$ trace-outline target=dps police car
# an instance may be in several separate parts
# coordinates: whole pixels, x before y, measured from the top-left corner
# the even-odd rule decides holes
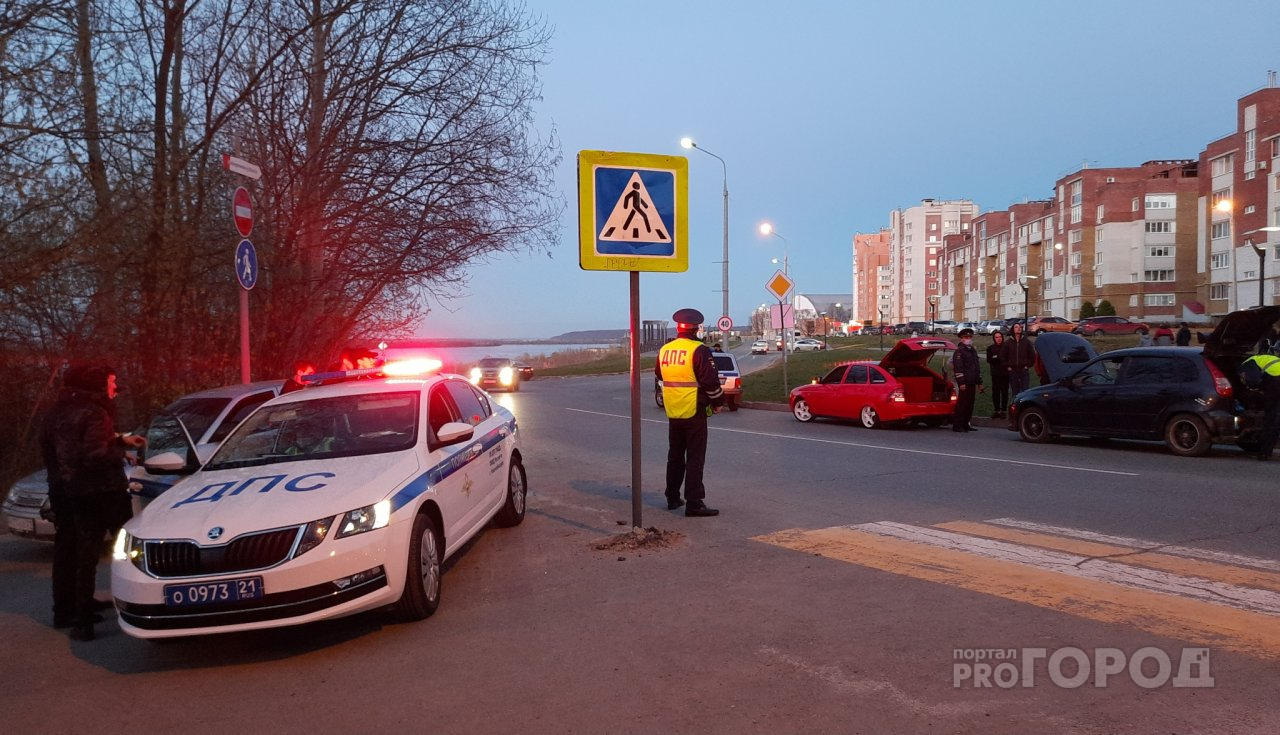
[[[441,599],[441,565],[492,519],[499,526],[517,526],[525,515],[526,486],[516,418],[461,376],[422,373],[440,367],[407,360],[377,369],[315,376],[326,383],[282,396],[260,407],[229,436],[205,465],[176,485],[127,524],[116,539],[111,570],[112,589],[122,629],[136,637],[155,638],[238,631],[298,624],[389,606],[403,619],[418,620],[433,614]],[[181,457],[161,455],[147,458],[152,471],[186,471]]]

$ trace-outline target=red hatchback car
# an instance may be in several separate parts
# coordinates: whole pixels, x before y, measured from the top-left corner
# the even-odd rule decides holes
[[[942,374],[928,367],[931,358],[940,351],[953,351],[957,348],[951,341],[935,338],[902,339],[878,363],[869,361],[845,363],[835,366],[826,376],[791,390],[790,409],[797,420],[806,423],[818,417],[858,419],[865,428],[875,428],[884,423],[915,421],[931,426],[940,426],[948,421],[954,410],[956,394],[949,380]]]

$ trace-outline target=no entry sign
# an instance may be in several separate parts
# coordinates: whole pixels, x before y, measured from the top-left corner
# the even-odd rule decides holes
[[[254,220],[252,202],[248,190],[243,187],[237,187],[233,196],[233,218],[237,229],[240,235],[245,238],[249,237],[253,228]]]

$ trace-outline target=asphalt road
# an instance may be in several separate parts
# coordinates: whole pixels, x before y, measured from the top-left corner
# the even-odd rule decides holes
[[[626,376],[535,380],[502,400],[520,418],[531,492],[527,521],[517,529],[487,530],[455,559],[445,576],[441,611],[425,622],[401,626],[375,614],[282,631],[154,643],[130,639],[109,621],[93,643],[76,643],[48,626],[48,546],[0,536],[0,679],[0,720],[8,732],[152,731],[397,732],[1048,732],[1275,733],[1280,719],[1272,704],[1280,645],[1280,583],[1275,468],[1225,447],[1204,458],[1177,459],[1158,444],[1072,441],[1044,446],[1023,444],[1012,432],[991,428],[968,434],[919,429],[865,430],[847,423],[799,424],[786,413],[745,410],[713,417],[707,475],[708,502],[723,511],[716,519],[689,519],[666,510],[662,495],[666,426],[642,380],[644,524],[683,535],[672,549],[598,552],[595,542],[626,530],[631,516],[629,399]],[[983,650],[1015,651],[1019,672],[1008,688],[963,673]],[[1097,659],[1146,649],[1137,673],[1161,685],[1144,689],[1123,665],[1097,685]],[[1068,689],[1075,663],[1050,664],[1048,658],[1071,647],[1093,665],[1085,683]],[[1208,667],[1180,669],[1184,649],[1207,649]],[[1022,667],[1023,649],[1045,649],[1045,656]],[[1172,660],[1166,677],[1153,650]]]

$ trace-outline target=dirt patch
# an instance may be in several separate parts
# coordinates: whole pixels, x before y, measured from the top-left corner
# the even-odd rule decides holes
[[[661,530],[655,527],[637,528],[627,532],[615,535],[594,543],[594,549],[602,551],[654,551],[673,548],[682,544],[685,538],[684,534],[678,532]]]

